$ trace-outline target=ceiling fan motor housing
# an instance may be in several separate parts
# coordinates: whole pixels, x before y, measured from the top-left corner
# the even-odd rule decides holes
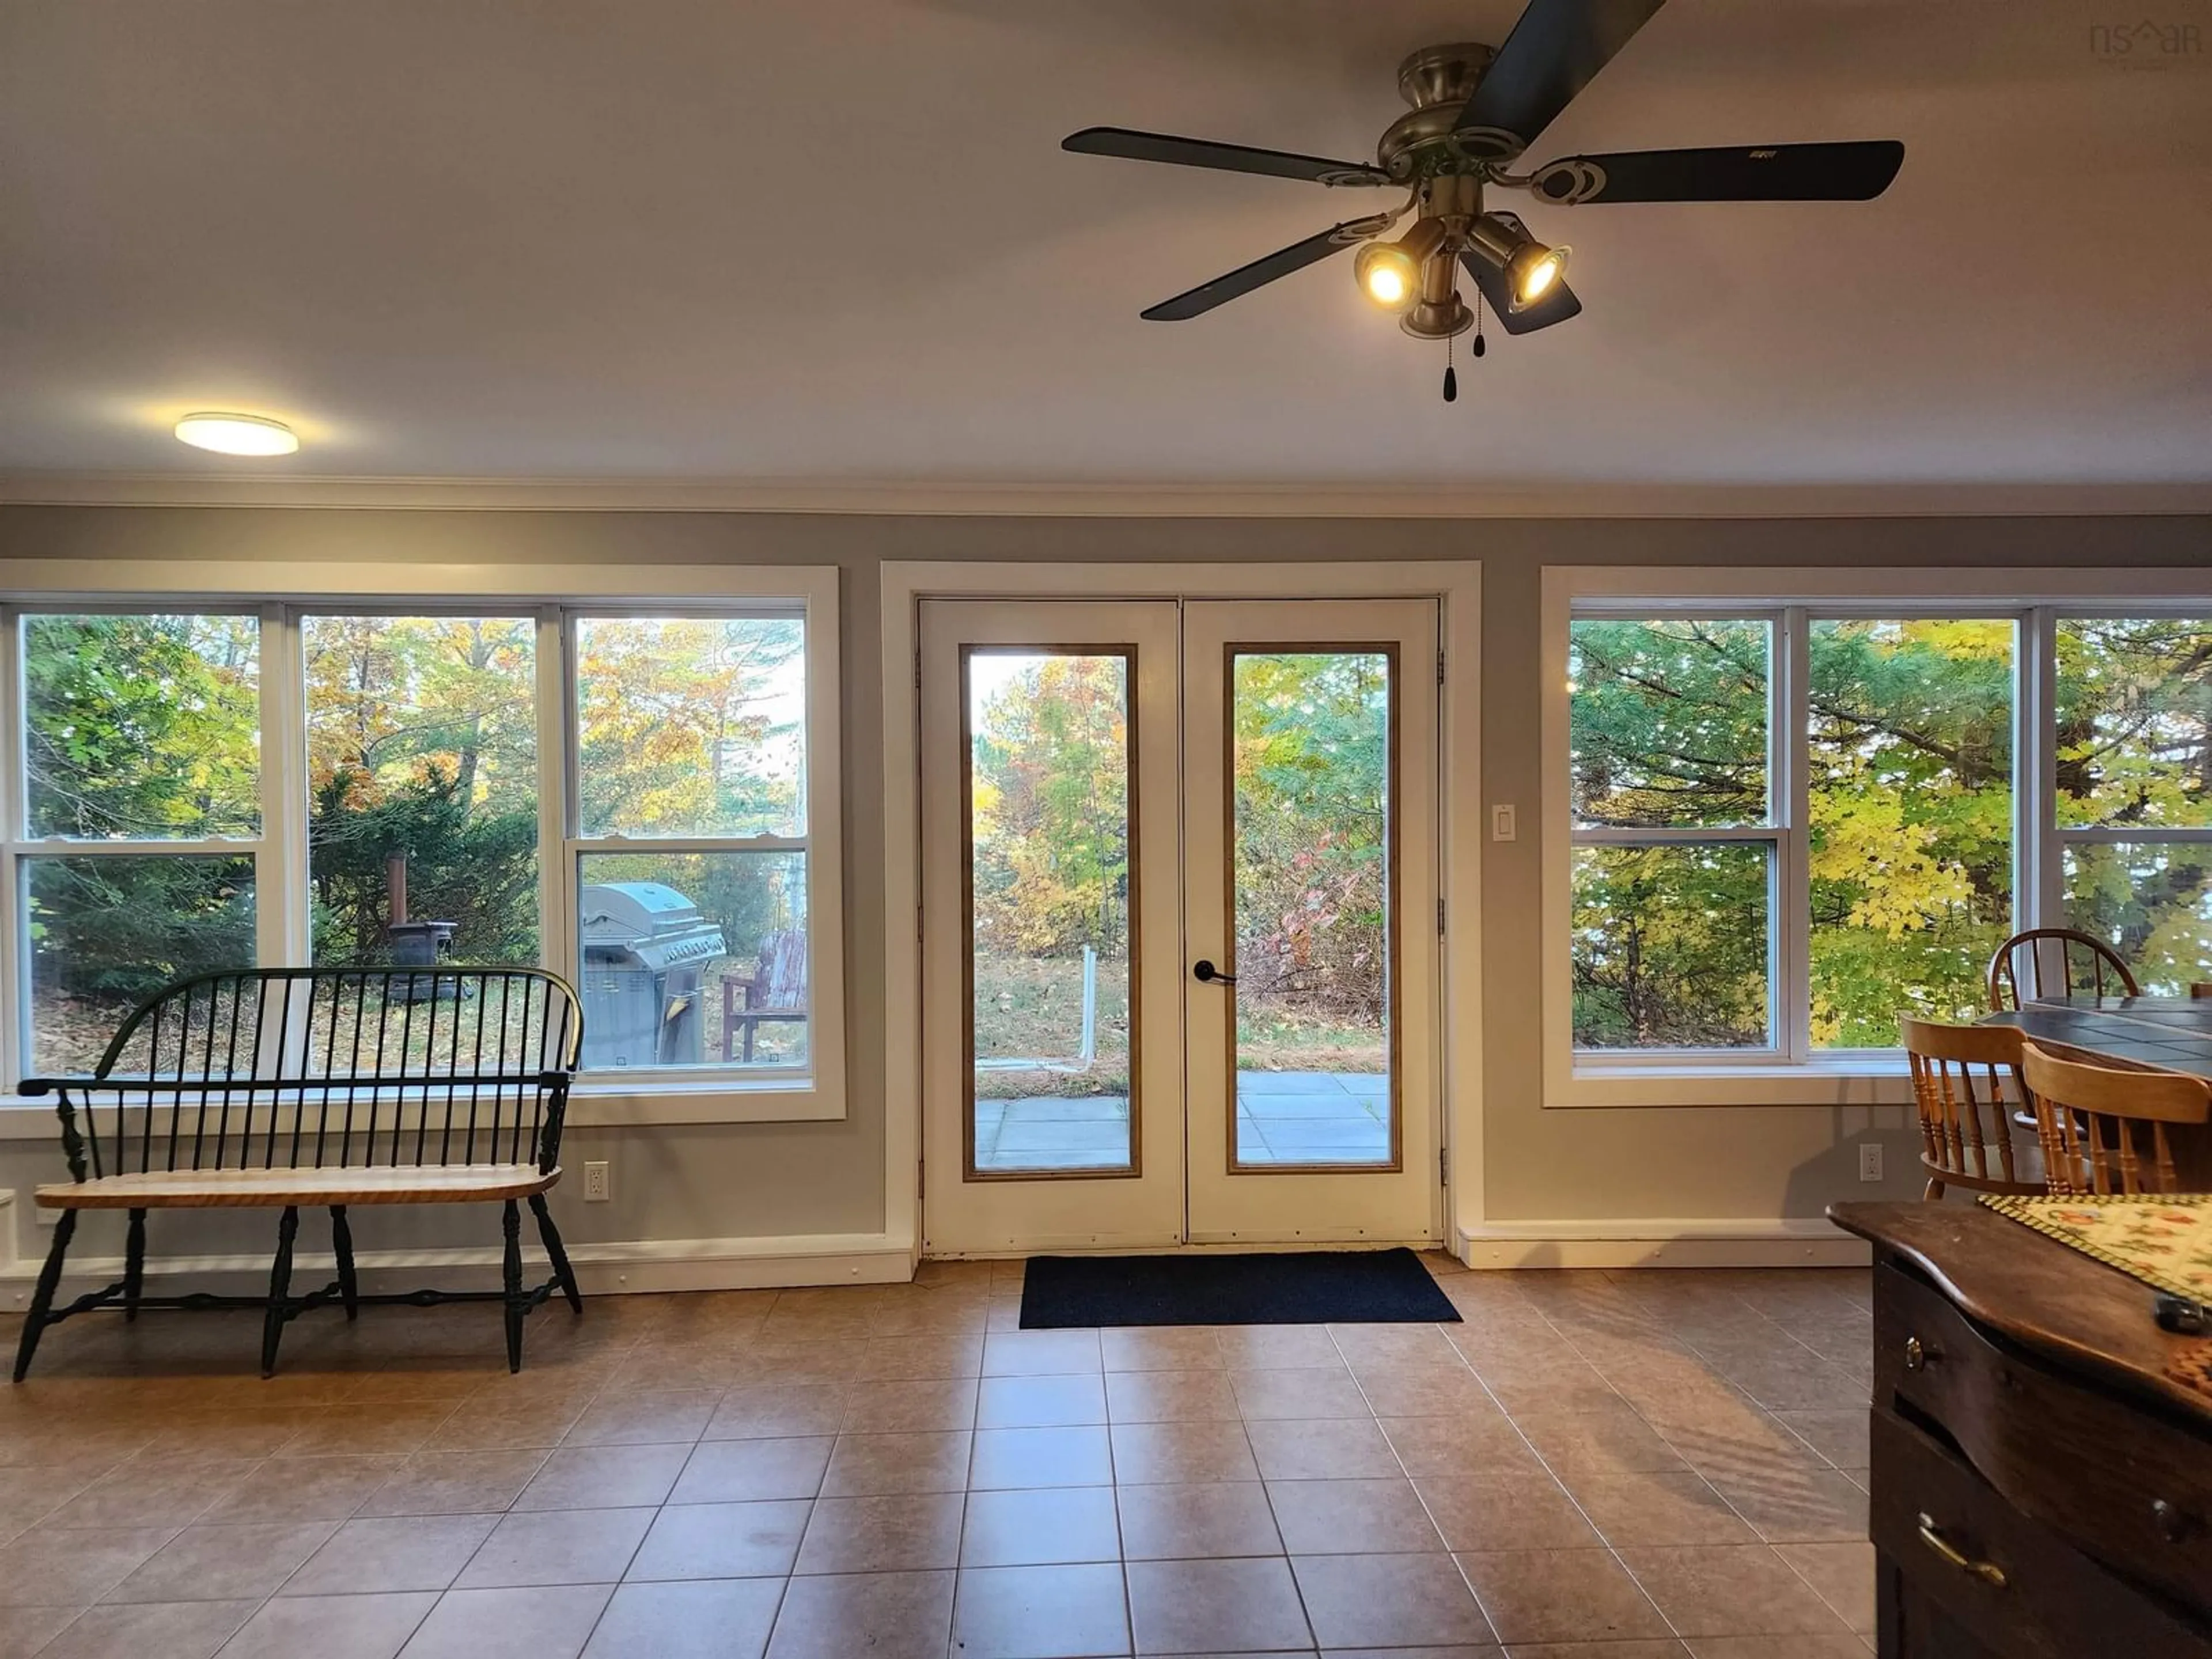
[[[1463,42],[1427,46],[1415,50],[1401,63],[1397,76],[1398,88],[1409,106],[1417,111],[1441,105],[1456,109],[1468,100],[1495,54],[1492,47],[1479,43]]]
[[[1468,155],[1454,134],[1462,108],[1480,82],[1494,56],[1493,48],[1480,43],[1454,43],[1419,48],[1402,61],[1398,72],[1398,87],[1412,109],[1388,127],[1377,144],[1377,163],[1395,180],[1409,183],[1421,177],[1440,174],[1480,173],[1483,161]]]

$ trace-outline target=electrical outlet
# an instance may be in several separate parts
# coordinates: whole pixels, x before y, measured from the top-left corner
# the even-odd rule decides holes
[[[1884,1148],[1881,1142],[1869,1141],[1862,1143],[1858,1148],[1859,1178],[1862,1182],[1881,1182],[1884,1178]]]
[[[583,1198],[586,1202],[604,1202],[611,1200],[611,1176],[609,1161],[586,1161],[583,1165],[584,1182]]]
[[[1509,842],[1517,839],[1516,809],[1513,805],[1494,805],[1492,810],[1492,837],[1494,842]]]

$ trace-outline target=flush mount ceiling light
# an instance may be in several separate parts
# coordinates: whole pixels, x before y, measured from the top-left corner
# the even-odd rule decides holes
[[[267,457],[294,453],[299,447],[299,441],[289,427],[278,421],[260,416],[231,412],[196,412],[177,421],[173,434],[185,444],[216,453],[239,456]]]

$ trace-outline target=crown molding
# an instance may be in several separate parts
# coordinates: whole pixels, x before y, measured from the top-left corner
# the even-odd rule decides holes
[[[0,475],[0,506],[127,507],[724,513],[921,516],[1431,519],[1668,518],[2212,515],[2212,481],[2151,483],[1888,483],[1718,484],[1540,483],[1515,487],[1361,484],[1045,483],[289,477],[31,472]]]

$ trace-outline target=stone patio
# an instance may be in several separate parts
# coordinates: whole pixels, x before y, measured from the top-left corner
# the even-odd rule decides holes
[[[1384,1163],[1389,1158],[1389,1079],[1381,1075],[1304,1072],[1245,1072],[1238,1073],[1238,1146],[1241,1163],[1269,1164]],[[1124,1096],[977,1101],[976,1104],[976,1167],[989,1170],[1115,1168],[1128,1162],[1128,1102]]]

